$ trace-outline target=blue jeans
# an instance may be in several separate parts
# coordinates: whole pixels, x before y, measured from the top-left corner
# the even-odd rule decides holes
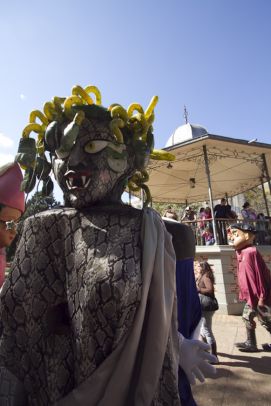
[[[212,344],[216,342],[215,338],[212,331],[212,319],[214,312],[215,311],[202,311],[202,324],[200,332],[200,335],[206,339],[207,343],[211,345]]]

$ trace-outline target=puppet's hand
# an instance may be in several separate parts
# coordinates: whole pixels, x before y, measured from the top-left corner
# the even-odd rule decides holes
[[[198,340],[184,338],[180,333],[178,333],[179,343],[179,364],[184,371],[188,379],[191,384],[195,384],[197,378],[200,382],[204,382],[206,374],[214,376],[216,372],[216,368],[209,363],[217,361],[216,357],[208,353],[207,350],[210,349],[210,346]]]

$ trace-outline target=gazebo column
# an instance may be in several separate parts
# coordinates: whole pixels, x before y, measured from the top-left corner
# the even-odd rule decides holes
[[[263,196],[265,202],[266,212],[268,217],[270,216],[268,204],[266,195],[264,187],[264,185],[263,176],[261,179],[261,184],[262,188]]]
[[[263,152],[262,157],[263,165],[263,169],[265,173],[265,176],[267,180],[269,188],[270,196],[271,194],[271,189],[270,178],[267,165],[266,160],[265,154]]]
[[[214,235],[216,245],[217,243],[217,232],[216,225],[213,208],[213,203],[212,192],[211,183],[210,172],[209,167],[207,150],[206,145],[203,145],[203,149],[205,165],[205,169],[207,177],[208,183],[208,189],[210,205],[212,217],[213,220],[212,220]]]

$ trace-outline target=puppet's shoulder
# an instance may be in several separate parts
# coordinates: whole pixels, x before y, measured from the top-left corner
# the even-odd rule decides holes
[[[167,219],[168,218],[163,218],[164,223],[168,232],[172,235],[172,240],[176,255],[178,261],[187,258],[191,258],[195,256],[195,239],[193,231],[191,227],[185,224],[180,223],[176,221]]]
[[[77,215],[78,211],[77,210],[72,208],[59,207],[57,208],[41,211],[33,215],[28,217],[25,221],[27,224],[27,222],[32,224],[36,222],[49,222],[53,219],[58,219],[64,216],[69,217]]]
[[[250,257],[260,255],[259,251],[257,250],[256,246],[249,246],[244,249],[244,253],[248,256],[252,256]]]

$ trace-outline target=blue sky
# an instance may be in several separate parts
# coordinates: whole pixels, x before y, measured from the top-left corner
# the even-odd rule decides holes
[[[175,128],[184,123],[183,106],[187,106],[189,122],[204,125],[209,133],[249,140],[256,137],[260,142],[270,143],[271,52],[270,48],[271,30],[271,2],[267,0],[178,0],[138,0],[133,2],[128,0],[63,0],[31,1],[12,0],[1,3],[0,24],[0,47],[1,51],[0,78],[1,97],[0,102],[0,162],[16,153],[18,141],[22,130],[28,122],[29,113],[35,109],[42,109],[43,103],[55,96],[69,96],[73,85],[79,84],[84,87],[90,84],[96,85],[102,93],[102,101],[105,106],[118,102],[127,107],[131,102],[137,102],[146,108],[152,96],[157,94],[159,98],[154,126],[157,148],[163,147]]]

